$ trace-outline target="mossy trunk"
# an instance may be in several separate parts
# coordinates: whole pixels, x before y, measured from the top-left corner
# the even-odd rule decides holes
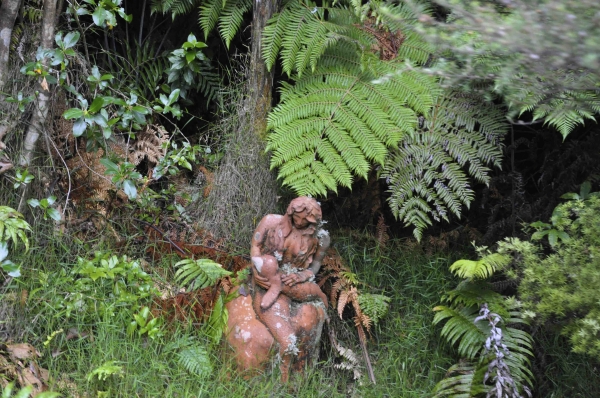
[[[8,75],[8,67],[10,43],[12,32],[18,11],[20,6],[21,0],[3,0],[0,9],[0,90],[1,92],[6,82]]]
[[[274,173],[270,171],[268,157],[265,151],[265,140],[268,115],[271,109],[273,82],[273,73],[268,71],[261,55],[262,35],[265,26],[278,8],[278,1],[255,0],[254,4],[251,39],[250,69],[245,71],[247,64],[241,65],[238,72],[246,76],[242,97],[229,99],[235,104],[229,116],[221,119],[218,127],[227,137],[224,159],[215,173],[211,191],[206,201],[199,204],[192,203],[188,210],[190,216],[198,219],[197,225],[212,232],[215,236],[224,238],[232,245],[245,251],[250,245],[250,237],[258,221],[265,215],[275,211],[277,203],[277,183]]]
[[[254,0],[251,36],[251,48],[250,71],[246,102],[247,108],[252,116],[252,131],[262,139],[266,137],[267,117],[271,109],[273,82],[273,71],[268,71],[264,60],[262,57],[262,34],[269,19],[277,12],[279,5],[279,1],[259,0]]]

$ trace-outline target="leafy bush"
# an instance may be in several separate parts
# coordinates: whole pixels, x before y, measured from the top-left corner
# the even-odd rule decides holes
[[[46,298],[54,313],[53,316],[70,318],[75,313],[91,322],[106,315],[111,316],[122,309],[133,313],[141,304],[155,293],[151,276],[142,270],[139,261],[131,260],[124,256],[120,258],[109,252],[96,252],[93,259],[89,260],[79,257],[77,265],[68,273],[63,267],[57,274],[51,276],[43,271],[39,275],[39,281],[43,288],[50,287],[56,290],[47,291],[50,297]]]
[[[598,290],[600,283],[600,197],[592,193],[587,200],[578,199],[559,205],[557,209],[562,216],[554,222],[555,229],[569,237],[555,242],[550,252],[546,253],[541,246],[532,243],[513,240],[502,242],[499,251],[513,254],[517,260],[517,269],[521,279],[518,290],[529,316],[538,322],[552,320],[561,322],[561,332],[569,338],[575,352],[588,354],[600,359],[600,304]]]

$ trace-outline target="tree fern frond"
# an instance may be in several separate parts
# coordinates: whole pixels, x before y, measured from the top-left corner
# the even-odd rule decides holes
[[[435,387],[433,391],[435,398],[447,397],[456,398],[470,398],[475,397],[482,393],[484,393],[490,388],[483,385],[482,381],[483,377],[484,368],[476,366],[469,362],[461,362],[449,368],[446,377],[439,382]]]
[[[190,290],[201,289],[215,284],[219,279],[232,273],[224,269],[223,269],[221,265],[216,263],[209,259],[200,259],[196,260],[190,259],[185,259],[176,263],[174,267],[178,268],[175,274],[176,281],[182,286],[189,286]]]
[[[458,308],[465,307],[479,306],[483,303],[487,303],[491,311],[497,313],[503,317],[508,317],[509,313],[505,308],[505,298],[500,294],[492,290],[490,284],[484,281],[463,280],[455,289],[449,291],[443,296],[443,300],[453,306]]]
[[[184,15],[188,13],[196,6],[200,3],[200,0],[151,0],[151,12],[154,13],[156,12],[164,14],[171,12],[173,19],[180,15]]]
[[[474,321],[479,311],[478,307],[474,306],[470,307],[465,307],[459,310],[448,306],[437,306],[433,309],[436,313],[433,322],[435,324],[445,320],[447,321],[442,329],[441,334],[449,343],[454,344],[458,342],[458,350],[460,355],[473,360],[483,349],[487,334],[483,326],[474,324]]]
[[[476,261],[466,260],[462,259],[455,262],[450,266],[450,271],[462,278],[487,279],[498,270],[502,269],[512,261],[510,256],[497,253],[491,253]]]
[[[407,104],[406,97],[410,96],[419,103],[418,110],[425,110],[431,99],[421,86],[409,80],[409,74],[378,84],[372,83],[376,76],[373,70],[362,70],[356,63],[342,64],[340,56],[336,65],[320,64],[314,72],[296,78],[294,85],[285,85],[282,89],[282,102],[269,114],[269,128],[273,131],[269,134],[267,149],[273,152],[271,167],[280,167],[292,162],[290,166],[282,167],[278,173],[284,184],[291,186],[298,193],[317,195],[324,195],[327,189],[335,190],[336,186],[351,186],[354,176],[366,178],[371,163],[383,164],[390,146],[395,145],[404,134],[409,133],[416,127],[416,110]],[[301,176],[316,174],[323,164],[328,172],[319,172],[318,178],[302,182],[291,174],[304,170]],[[322,60],[341,53],[327,50]],[[309,165],[310,153],[314,153],[313,158],[317,163]],[[398,79],[404,90],[398,90]],[[352,58],[342,51],[342,55]]]
[[[223,0],[206,0],[201,4],[199,11],[199,24],[202,29],[204,34],[205,40],[207,39],[209,34],[214,28],[217,24],[220,16],[223,5]]]
[[[237,33],[240,27],[244,17],[244,15],[247,11],[251,10],[252,4],[251,0],[228,0],[227,2],[223,1],[224,5],[219,18],[218,26],[219,32],[225,43],[228,49],[233,38]]]
[[[181,366],[182,366],[190,373],[196,376],[207,377],[213,372],[213,366],[209,354],[205,347],[196,344],[185,348],[178,353],[178,360]]]
[[[305,3],[295,2],[289,4],[279,13],[270,20],[264,30],[262,47],[263,57],[269,70],[274,64],[279,54],[281,58],[283,71],[289,75],[295,72],[300,76],[308,69],[315,71],[319,60],[326,50],[341,41],[351,43],[355,50],[359,47],[368,48],[372,38],[363,33],[353,22],[359,22],[350,10],[337,7],[321,7],[311,2]]]
[[[387,161],[382,174],[389,186],[390,197],[388,201],[394,215],[408,225],[415,226],[415,236],[420,236],[424,228],[431,223],[431,219],[438,221],[442,219],[448,220],[448,211],[460,218],[462,206],[469,206],[474,197],[469,184],[468,174],[478,182],[488,183],[489,179],[488,165],[500,166],[501,153],[498,142],[507,129],[503,116],[494,106],[485,104],[481,98],[460,94],[445,94],[437,98],[428,117],[423,120],[421,129],[416,133],[406,138]]]

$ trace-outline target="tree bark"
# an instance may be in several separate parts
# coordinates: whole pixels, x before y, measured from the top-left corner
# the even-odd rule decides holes
[[[23,150],[19,162],[20,167],[28,167],[31,163],[36,144],[43,129],[46,121],[51,94],[45,81],[45,78],[40,78],[37,84],[38,95],[31,121],[26,133]],[[53,48],[54,40],[54,33],[56,22],[56,14],[57,0],[44,0],[44,6],[42,24],[42,36],[41,47],[45,49],[49,49]],[[47,67],[47,59],[43,59],[42,62]]]
[[[12,32],[18,11],[20,6],[21,0],[3,0],[0,9],[0,91],[2,90],[8,77],[8,67],[10,43]]]
[[[265,62],[262,57],[262,34],[266,25],[268,20],[276,13],[279,7],[279,1],[265,0],[254,0],[251,36],[251,48],[250,75],[246,107],[252,116],[252,132],[262,138],[266,137],[267,117],[271,108],[274,71],[268,71]]]

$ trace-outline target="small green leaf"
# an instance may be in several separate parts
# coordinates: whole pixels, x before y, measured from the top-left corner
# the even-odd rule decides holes
[[[123,189],[125,193],[128,197],[130,199],[135,199],[137,195],[137,189],[134,183],[130,180],[124,180],[123,185]]]
[[[105,9],[101,7],[98,7],[94,12],[92,15],[93,21],[97,26],[103,27],[105,23],[105,21],[107,17],[107,13]]]
[[[106,158],[102,158],[99,162],[107,168],[107,173],[112,174],[117,174],[119,171],[119,167],[115,163],[110,160]]]
[[[64,44],[65,48],[69,48],[74,46],[78,41],[80,37],[80,33],[76,31],[72,31],[74,32],[69,32],[64,38]]]
[[[558,238],[558,231],[556,230],[550,230],[548,234],[548,239],[549,243],[553,248],[557,244]]]
[[[52,208],[48,208],[50,209],[47,209],[46,214],[51,218],[56,221],[60,221],[62,218],[60,212],[56,209]]]
[[[196,56],[195,52],[187,52],[185,57],[188,64],[192,62],[196,57]]]
[[[40,201],[32,198],[33,199],[29,199],[27,202],[31,207],[36,208],[40,206]]]
[[[89,108],[89,112],[91,113],[95,113],[99,111],[102,107],[104,104],[104,98],[102,97],[95,97],[93,101]]]
[[[582,200],[585,200],[589,198],[589,196],[591,189],[591,184],[589,181],[585,181],[581,186],[580,189],[580,193],[579,195]]]
[[[180,93],[180,89],[175,89],[169,96],[169,100],[168,105],[170,105],[177,101],[178,98]]]
[[[84,119],[82,118],[78,118],[73,125],[73,135],[76,137],[80,137],[85,131],[87,127],[87,125]]]
[[[82,109],[76,108],[70,108],[63,113],[63,117],[68,120],[73,119],[75,119],[83,117],[84,113]]]
[[[20,266],[16,264],[9,260],[4,260],[0,265],[2,267],[3,271],[7,273],[10,276],[14,278],[21,276],[20,270]]]

